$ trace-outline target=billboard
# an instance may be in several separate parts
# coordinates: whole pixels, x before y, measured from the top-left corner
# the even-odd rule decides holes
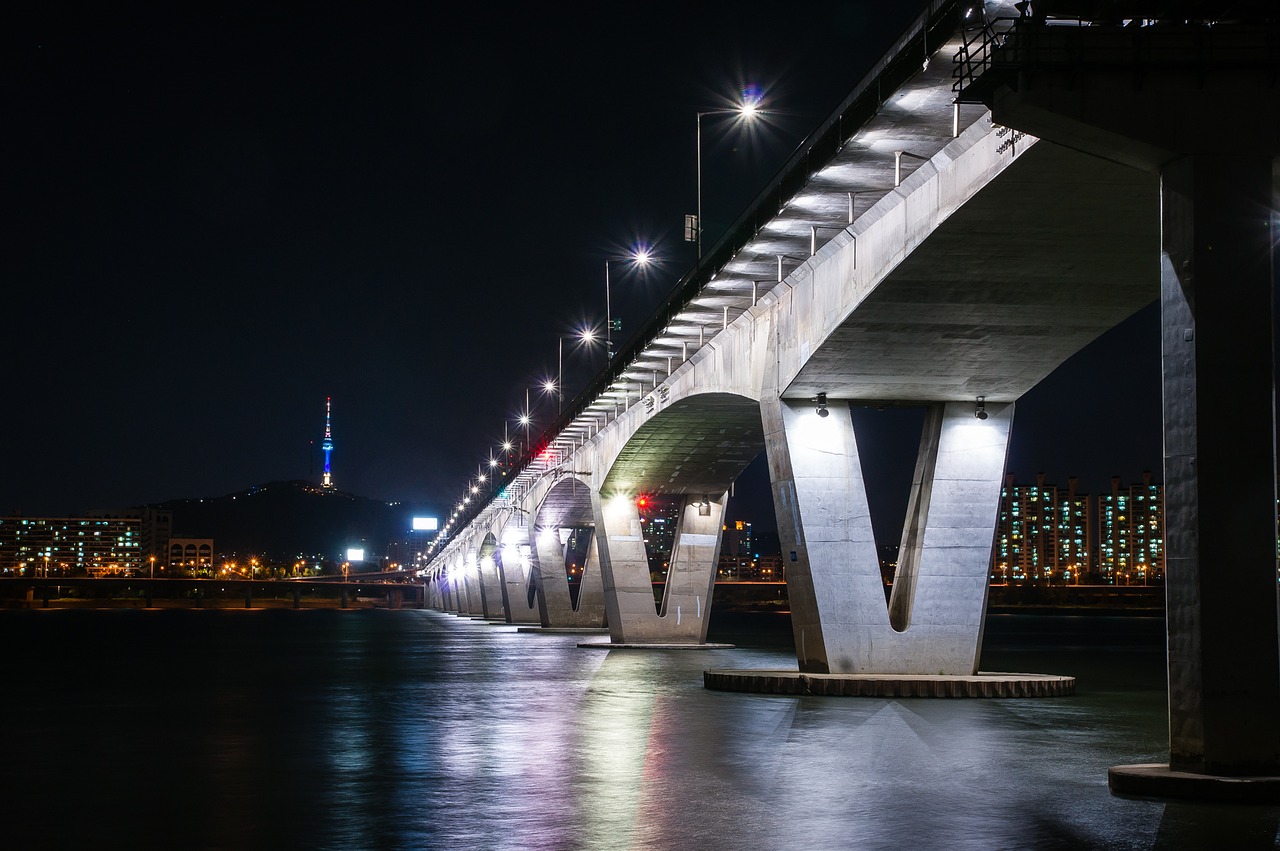
[[[364,560],[365,553],[363,548],[351,547],[346,550],[346,560],[349,562],[363,562]]]
[[[438,519],[434,517],[412,517],[412,529],[415,531],[438,531]]]

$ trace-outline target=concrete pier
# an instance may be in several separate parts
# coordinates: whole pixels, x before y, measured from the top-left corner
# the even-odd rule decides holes
[[[797,671],[724,669],[704,670],[704,687],[713,690],[799,696],[835,696],[893,698],[1032,698],[1074,695],[1075,681],[1073,677],[1038,674],[980,673],[965,676],[868,674],[810,674]]]
[[[1212,15],[1149,26],[1048,26],[1040,18],[1024,17],[1001,40],[986,71],[960,95],[990,105],[994,121],[1160,177],[1160,245],[1149,261],[1159,268],[1162,348],[1169,708],[1169,764],[1114,767],[1108,777],[1117,794],[1273,800],[1280,773],[1280,623],[1277,610],[1276,496],[1273,317],[1277,181],[1276,155],[1280,152],[1280,101],[1276,86],[1275,26],[1256,10],[1241,9],[1229,19],[1206,23]]]
[[[833,404],[828,417],[819,417],[812,406],[781,400],[765,407],[766,439],[787,576],[799,666],[803,673],[973,675],[978,663],[988,578],[987,574],[1013,405],[989,405],[984,419],[976,418],[973,404],[948,403],[931,407],[922,436],[901,547],[900,574],[890,606],[886,606],[856,438],[848,405]]]

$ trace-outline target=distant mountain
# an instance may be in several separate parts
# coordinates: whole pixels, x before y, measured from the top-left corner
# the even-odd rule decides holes
[[[388,542],[407,539],[413,515],[426,513],[424,507],[405,503],[389,503],[337,491],[326,491],[309,482],[296,480],[269,483],[221,497],[172,501],[149,507],[172,510],[174,537],[213,538],[216,553],[253,553],[285,561],[302,554],[340,560],[350,546],[364,546],[367,561],[375,561],[387,553]]]

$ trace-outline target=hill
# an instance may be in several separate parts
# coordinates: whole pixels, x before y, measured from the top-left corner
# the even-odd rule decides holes
[[[364,546],[368,562],[386,554],[388,542],[406,539],[413,515],[426,513],[424,507],[403,503],[390,503],[336,491],[325,491],[309,482],[296,480],[269,483],[217,498],[176,500],[148,507],[172,510],[174,537],[213,538],[216,553],[254,553],[286,562],[301,554],[339,560],[350,546]]]

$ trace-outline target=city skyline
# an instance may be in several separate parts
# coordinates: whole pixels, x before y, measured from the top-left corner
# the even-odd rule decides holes
[[[703,168],[708,236],[712,241],[903,28],[913,9],[870,11],[835,2],[761,34],[762,3],[680,9],[681,31],[670,29],[661,6],[634,20],[624,12],[527,11],[497,22],[468,11],[491,37],[480,43],[465,25],[442,31],[423,10],[355,20],[322,9],[296,17],[233,10],[208,21],[117,11],[72,19],[57,9],[39,11],[11,57],[16,133],[5,169],[22,219],[7,277],[19,283],[14,314],[28,318],[4,338],[9,362],[25,365],[17,392],[20,415],[6,419],[3,436],[17,451],[0,492],[0,510],[49,515],[230,493],[263,482],[318,477],[322,455],[315,400],[339,399],[340,488],[373,498],[433,504],[442,516],[530,398],[538,425],[546,424],[556,403],[537,390],[538,381],[557,373],[557,339],[582,323],[604,323],[603,265],[641,239],[654,244],[661,262],[648,274],[617,274],[611,296],[626,339],[694,259],[678,231],[695,201],[694,115],[759,85],[769,115],[753,135],[707,121]],[[1121,330],[1102,366],[1066,367],[1028,395],[1015,424],[1009,467],[1024,476],[1066,447],[1103,476],[1159,466],[1158,347],[1153,312]],[[565,347],[564,384],[572,395],[602,363],[601,352]]]

